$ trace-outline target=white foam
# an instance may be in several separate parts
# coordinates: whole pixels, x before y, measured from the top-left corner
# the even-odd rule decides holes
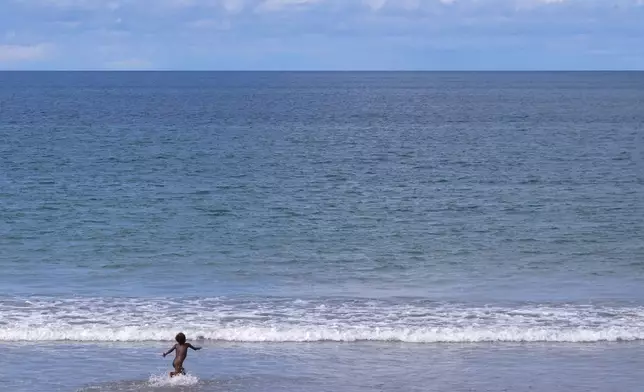
[[[223,298],[183,300],[153,299],[93,298],[55,299],[30,297],[21,299],[0,300],[0,341],[92,341],[96,342],[161,341],[171,340],[178,331],[186,333],[189,339],[248,342],[389,341],[421,343],[454,342],[587,342],[644,340],[644,306],[617,306],[530,304],[502,307],[473,306],[462,304],[439,304],[426,301],[383,301],[341,300],[249,299],[243,301]]]
[[[170,377],[168,373],[164,373],[162,374],[155,374],[151,375],[148,381],[149,385],[154,387],[171,386],[185,386],[194,385],[199,382],[199,377],[189,374]]]
[[[245,342],[310,342],[333,341],[339,342],[380,341],[422,343],[491,342],[607,342],[644,340],[644,330],[636,328],[572,328],[566,329],[552,328],[498,327],[471,327],[412,328],[349,327],[339,328],[311,327],[269,328],[245,327],[232,329],[226,328],[212,330],[182,329],[190,337],[211,340]],[[42,327],[23,331],[0,328],[1,341],[65,341],[110,342],[161,341],[173,336],[180,328],[156,329],[135,328],[133,327],[120,329],[98,328],[85,329],[81,327],[54,329],[50,327]]]

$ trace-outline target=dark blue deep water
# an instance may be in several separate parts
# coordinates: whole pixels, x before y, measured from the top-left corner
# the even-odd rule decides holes
[[[644,381],[644,121],[644,73],[470,73],[0,72],[0,381],[6,391],[555,391],[640,391]],[[188,355],[187,376],[170,381],[163,376],[172,361],[159,357],[179,330],[205,349]]]

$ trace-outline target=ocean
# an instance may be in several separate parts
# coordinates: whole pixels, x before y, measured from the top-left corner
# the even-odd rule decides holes
[[[644,384],[644,72],[0,72],[0,386],[7,392],[70,391],[305,391],[309,392],[426,391],[641,392]],[[172,357],[161,358],[179,331],[204,350],[188,353],[185,376],[169,379]]]

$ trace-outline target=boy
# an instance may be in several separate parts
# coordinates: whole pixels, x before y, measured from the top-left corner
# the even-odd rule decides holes
[[[174,371],[169,373],[171,378],[172,377],[180,374],[185,375],[185,370],[183,367],[183,363],[186,358],[188,347],[196,351],[201,349],[201,347],[193,347],[190,343],[186,343],[186,336],[181,332],[176,335],[175,340],[178,342],[171,349],[161,355],[164,357],[173,351],[176,350],[175,358],[173,362]]]

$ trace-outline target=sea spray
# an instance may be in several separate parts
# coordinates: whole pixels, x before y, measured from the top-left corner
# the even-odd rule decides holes
[[[151,386],[157,387],[170,386],[183,386],[194,385],[199,382],[199,378],[196,376],[191,374],[181,375],[170,377],[168,373],[164,373],[160,374],[151,374],[147,383]]]

